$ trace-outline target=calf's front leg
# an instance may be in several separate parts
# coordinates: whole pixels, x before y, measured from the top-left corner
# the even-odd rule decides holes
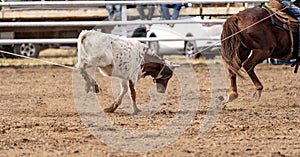
[[[125,94],[127,93],[128,89],[128,85],[127,80],[122,80],[121,85],[121,89],[120,94],[114,102],[110,107],[104,109],[105,112],[110,113],[114,112],[122,102],[122,100]]]
[[[141,110],[137,108],[136,101],[136,96],[135,85],[130,79],[129,84],[129,86],[130,90],[132,103],[133,107],[133,113],[134,115],[141,111]]]

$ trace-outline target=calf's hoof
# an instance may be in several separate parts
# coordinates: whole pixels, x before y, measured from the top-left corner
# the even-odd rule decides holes
[[[134,110],[132,114],[135,115],[137,115],[140,111],[141,113],[141,110],[137,108],[137,109]]]
[[[95,83],[93,90],[94,93],[98,93],[103,90],[100,88],[98,88],[100,87],[96,84]]]
[[[109,113],[113,113],[115,110],[115,108],[111,107],[107,108],[106,109],[105,107],[104,112]]]

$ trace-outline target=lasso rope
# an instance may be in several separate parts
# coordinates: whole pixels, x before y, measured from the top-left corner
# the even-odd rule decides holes
[[[69,66],[68,66],[61,64],[49,61],[36,58],[34,58],[26,56],[13,53],[1,50],[0,51],[2,53],[3,53],[11,55],[20,57],[33,60],[42,62],[47,63],[49,64],[58,66],[74,70],[75,68],[76,70],[76,68]]]

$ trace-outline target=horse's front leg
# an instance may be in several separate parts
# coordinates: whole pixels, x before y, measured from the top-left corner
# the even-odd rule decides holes
[[[257,50],[253,51],[251,56],[246,60],[242,66],[244,68],[251,79],[254,85],[255,85],[256,91],[253,95],[253,97],[257,100],[259,100],[260,99],[263,88],[263,86],[259,79],[255,73],[254,70],[255,66],[263,61],[268,58],[269,58],[268,53],[264,53],[264,51],[260,51]]]
[[[135,84],[133,83],[134,82],[130,80],[129,82],[129,86],[131,94],[131,98],[133,107],[133,114],[139,114],[137,113],[141,111],[141,110],[137,108],[136,101],[136,97]]]
[[[296,72],[297,74],[300,63],[300,55],[296,60],[291,66],[292,67],[294,67],[295,65],[294,72],[295,74]]]
[[[122,80],[121,85],[121,89],[120,94],[114,102],[110,107],[104,109],[105,112],[110,113],[114,112],[122,102],[122,100],[125,94],[127,93],[128,89],[128,84],[127,80]]]
[[[228,69],[228,76],[230,80],[230,87],[228,97],[226,101],[227,102],[225,103],[230,102],[236,99],[237,97],[238,99],[238,95],[237,88],[236,79],[237,75],[236,74],[231,71],[233,70]]]
[[[256,88],[256,91],[253,95],[253,97],[257,100],[259,100],[261,96],[263,88],[263,86],[259,79],[258,78],[254,71],[254,69],[249,69],[251,70],[247,71],[248,74]]]

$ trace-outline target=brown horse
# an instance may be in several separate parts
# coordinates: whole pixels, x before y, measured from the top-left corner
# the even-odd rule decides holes
[[[250,8],[233,15],[227,19],[223,26],[221,37],[221,54],[227,68],[230,81],[230,92],[228,96],[227,102],[230,102],[238,97],[236,78],[237,75],[243,77],[239,70],[243,67],[257,89],[254,95],[258,100],[260,98],[263,86],[254,71],[255,66],[268,58],[274,58],[286,60],[289,60],[296,57],[295,53],[291,53],[292,41],[289,34],[289,31],[280,29],[276,27],[274,27],[271,21],[270,15],[265,8],[256,7],[254,8]],[[299,44],[294,44],[294,48],[298,49],[298,45]],[[294,36],[294,43],[298,41]]]

